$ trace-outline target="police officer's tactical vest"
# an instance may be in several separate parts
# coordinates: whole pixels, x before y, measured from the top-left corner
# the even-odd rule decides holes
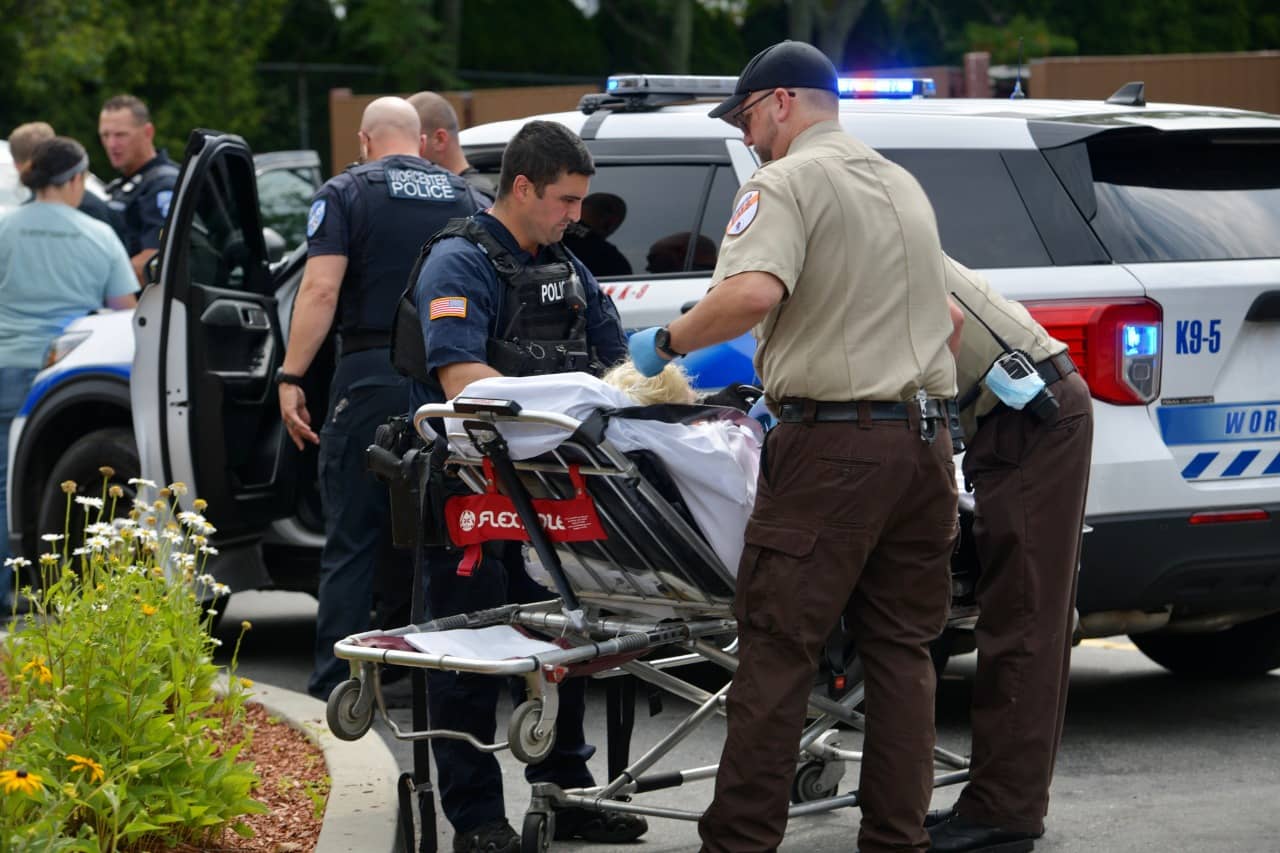
[[[558,243],[548,247],[556,260],[540,265],[522,264],[486,229],[472,218],[453,220],[424,246],[397,307],[392,337],[392,362],[399,372],[433,388],[439,385],[426,368],[426,349],[420,318],[414,298],[419,274],[434,244],[451,237],[464,237],[482,250],[494,268],[502,287],[496,321],[486,345],[487,364],[506,376],[528,376],[580,371],[601,375],[605,370],[590,347],[587,338],[587,305],[585,289],[566,250]]]
[[[138,248],[132,245],[133,240],[138,239],[142,229],[140,218],[134,206],[134,198],[155,181],[166,178],[176,179],[180,168],[165,156],[158,154],[142,170],[128,177],[119,176],[104,186],[104,191],[109,198],[108,205],[113,217],[113,224],[130,254],[135,254]]]
[[[392,157],[347,168],[346,173],[353,181],[364,208],[365,240],[352,241],[347,268],[340,289],[337,326],[343,340],[343,352],[367,348],[368,343],[385,347],[393,319],[393,308],[404,288],[407,247],[419,245],[424,235],[433,233],[444,222],[476,210],[463,182],[414,158],[408,163]],[[396,184],[388,170],[398,171],[405,178]]]

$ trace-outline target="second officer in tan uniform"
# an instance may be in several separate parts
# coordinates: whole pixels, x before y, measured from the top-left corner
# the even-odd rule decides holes
[[[1089,391],[1067,352],[1067,345],[1051,337],[1021,305],[996,294],[982,277],[947,258],[947,287],[965,314],[956,358],[962,423],[967,446],[963,468],[975,494],[975,545],[981,569],[977,592],[980,614],[976,629],[978,664],[973,690],[971,776],[954,809],[931,817],[942,821],[929,829],[934,851],[941,853],[994,850],[1010,853],[1033,850],[1034,838],[1042,834],[1055,758],[1061,737],[1067,692],[1073,610],[1092,441],[1092,411]],[[1025,354],[1043,379],[1047,395],[1016,410],[1002,403],[984,377],[1005,353],[1000,341]]]
[[[863,853],[928,849],[923,823],[932,787],[934,677],[927,646],[943,629],[949,602],[948,561],[956,526],[956,488],[942,401],[955,395],[955,365],[946,343],[952,329],[944,283],[943,260],[932,207],[914,178],[841,130],[835,69],[821,52],[809,45],[785,41],[757,54],[740,75],[735,94],[711,113],[737,125],[765,163],[739,191],[708,296],[667,328],[641,331],[631,338],[631,355],[642,372],[656,374],[670,356],[728,340],[754,327],[758,342],[755,363],[770,407],[782,423],[769,433],[739,572],[736,601],[741,660],[728,697],[728,730],[712,804],[699,825],[705,851],[774,851],[783,837],[796,752],[820,648],[845,612],[865,668],[868,730],[860,785],[863,815],[858,845]]]

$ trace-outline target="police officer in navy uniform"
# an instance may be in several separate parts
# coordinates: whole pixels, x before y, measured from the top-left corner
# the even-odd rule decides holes
[[[158,250],[161,230],[167,218],[179,170],[164,151],[157,151],[154,145],[155,130],[146,104],[135,96],[124,94],[109,98],[103,105],[99,119],[99,137],[112,165],[122,175],[106,186],[110,207],[121,222],[121,235],[140,283],[145,285],[144,268],[146,263]]]
[[[408,383],[389,363],[390,329],[395,308],[422,245],[450,219],[471,214],[479,207],[466,182],[419,157],[419,121],[415,110],[401,97],[375,99],[364,111],[359,135],[363,162],[332,178],[317,191],[308,218],[308,258],[292,314],[287,351],[277,380],[282,421],[299,450],[307,442],[320,444],[319,472],[325,516],[326,538],[321,560],[314,671],[307,687],[312,695],[323,698],[348,675],[348,665],[334,656],[333,643],[349,635],[368,630],[376,570],[395,571],[395,566],[378,566],[379,552],[390,553],[388,492],[365,469],[364,454],[379,424],[409,408]],[[340,354],[330,388],[328,412],[318,436],[311,422],[301,381],[332,327],[337,326]]]
[[[594,167],[582,140],[557,122],[531,121],[514,136],[504,152],[497,200],[491,210],[451,225],[433,240],[417,281],[415,299],[425,339],[425,369],[414,378],[414,406],[454,398],[473,380],[496,375],[529,375],[576,371],[600,372],[626,356],[626,342],[616,310],[588,270],[560,244],[567,226],[579,218]],[[515,853],[521,841],[507,821],[498,760],[458,740],[434,742],[443,808],[455,831],[453,849],[459,853]],[[548,594],[525,574],[519,543],[507,543],[500,557],[486,557],[468,577],[458,576],[459,553],[435,550],[428,554],[428,610],[432,618],[484,609],[515,601],[544,600]],[[467,731],[486,743],[494,739],[499,680],[482,676],[430,671],[428,697],[432,727]],[[548,781],[572,788],[594,785],[585,761],[595,752],[582,735],[584,681],[576,678],[561,685],[556,745],[546,760],[525,770],[529,782]],[[557,814],[555,836],[607,843],[635,840],[648,828],[639,816],[566,809]]]

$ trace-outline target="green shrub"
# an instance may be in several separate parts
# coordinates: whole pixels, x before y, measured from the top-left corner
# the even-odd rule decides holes
[[[135,500],[128,517],[116,518],[121,491],[104,483],[102,498],[72,498],[75,483],[62,484],[68,495],[67,523],[62,533],[43,537],[52,547],[39,561],[42,588],[34,594],[34,611],[22,618],[0,652],[0,668],[8,682],[8,694],[0,699],[0,850],[126,851],[205,842],[228,830],[251,835],[239,817],[266,809],[249,795],[258,781],[252,765],[238,758],[248,739],[228,743],[231,724],[243,719],[244,685],[234,677],[224,695],[214,689],[221,669],[211,662],[216,641],[208,632],[213,613],[202,602],[230,592],[203,572],[213,528],[202,515],[204,501],[194,501],[197,512],[178,512],[177,497],[186,491],[181,483],[158,491],[153,484],[137,480],[139,494],[155,494],[151,505]],[[84,545],[71,551],[67,541],[74,510],[86,520]]]

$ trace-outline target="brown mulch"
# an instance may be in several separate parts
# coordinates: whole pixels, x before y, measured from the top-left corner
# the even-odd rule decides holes
[[[246,839],[228,830],[218,841],[198,847],[189,845],[171,848],[163,853],[303,853],[314,850],[320,831],[330,783],[322,752],[305,735],[289,726],[287,722],[271,716],[260,704],[250,703],[245,706],[245,726],[252,730],[252,741],[241,753],[241,758],[253,762],[261,783],[251,796],[267,805],[267,813],[244,816],[243,821],[254,830],[254,837]],[[7,682],[0,672],[0,697],[7,692]],[[231,738],[239,738],[241,731],[230,731]]]

